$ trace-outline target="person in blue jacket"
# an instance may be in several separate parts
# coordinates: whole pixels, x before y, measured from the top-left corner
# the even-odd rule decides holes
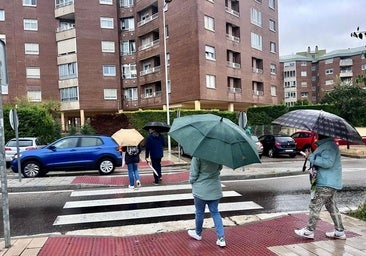
[[[314,239],[314,233],[321,209],[325,205],[326,209],[329,213],[334,223],[334,231],[326,232],[326,237],[337,239],[347,239],[344,231],[344,227],[342,223],[341,215],[337,207],[336,200],[337,190],[342,190],[342,172],[341,157],[338,145],[335,143],[333,138],[319,134],[318,137],[317,148],[313,153],[307,152],[305,156],[310,163],[311,171],[311,177],[313,188],[311,195],[309,219],[306,227],[301,229],[295,230],[295,233],[299,236],[307,238]]]
[[[191,161],[189,181],[192,185],[192,193],[194,198],[195,212],[195,230],[188,230],[188,235],[197,240],[201,240],[202,238],[203,224],[206,204],[207,205],[214,223],[217,236],[216,244],[221,247],[225,247],[226,243],[224,235],[224,229],[221,215],[218,209],[219,202],[223,195],[220,178],[220,172],[223,166],[194,156]]]
[[[154,180],[154,185],[159,185],[159,183],[162,179],[161,164],[161,160],[163,156],[163,148],[165,144],[165,141],[163,136],[154,129],[149,128],[149,134],[147,137],[145,147],[145,159],[148,163],[148,159],[150,156],[152,166],[155,170],[156,172],[157,173],[153,172]]]

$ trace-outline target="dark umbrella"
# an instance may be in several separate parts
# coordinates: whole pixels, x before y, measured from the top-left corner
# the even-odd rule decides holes
[[[358,143],[363,144],[361,135],[357,131],[355,128],[344,119],[338,116],[328,112],[320,110],[306,109],[299,110],[294,110],[287,113],[275,119],[272,123],[277,124],[284,126],[297,128],[309,130],[322,135],[339,138],[344,140]]]
[[[152,122],[148,122],[143,128],[143,129],[148,131],[149,129],[153,129],[157,132],[169,132],[170,128],[170,127],[167,123],[163,122],[154,121]]]

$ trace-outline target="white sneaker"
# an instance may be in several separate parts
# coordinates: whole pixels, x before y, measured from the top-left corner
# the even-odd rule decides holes
[[[128,188],[133,189],[136,187],[129,185],[128,184]]]
[[[346,235],[344,231],[340,231],[334,230],[336,231],[328,232],[325,233],[326,237],[335,239],[339,239],[344,240],[346,239]]]
[[[141,183],[140,180],[137,180],[136,182],[136,186],[139,187],[141,187]]]
[[[188,230],[188,235],[193,238],[200,241],[202,238],[202,236],[198,235],[195,230]]]
[[[298,236],[311,239],[314,239],[314,232],[309,230],[306,228],[301,228],[303,229],[295,230],[294,231]]]
[[[216,246],[217,245],[221,247],[226,247],[226,243],[224,238],[223,237],[219,238],[216,242]]]

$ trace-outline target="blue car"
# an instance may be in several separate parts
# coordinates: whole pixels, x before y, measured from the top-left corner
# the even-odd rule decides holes
[[[11,164],[11,168],[14,172],[18,173],[18,157],[20,157],[21,171],[24,177],[37,177],[45,175],[48,171],[67,170],[98,170],[100,174],[104,175],[113,173],[116,167],[122,166],[122,156],[120,148],[113,138],[106,136],[82,135],[78,136],[69,136],[59,139],[43,148],[34,150],[21,152],[19,156],[15,156]]]

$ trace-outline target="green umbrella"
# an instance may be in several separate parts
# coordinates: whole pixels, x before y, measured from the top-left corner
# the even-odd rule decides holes
[[[252,139],[245,133],[243,129],[228,119],[211,114],[201,114],[199,115],[190,115],[174,119],[173,123],[168,134],[182,146],[189,155],[194,156],[226,166],[235,169],[239,167],[255,163],[260,163],[256,145]]]

